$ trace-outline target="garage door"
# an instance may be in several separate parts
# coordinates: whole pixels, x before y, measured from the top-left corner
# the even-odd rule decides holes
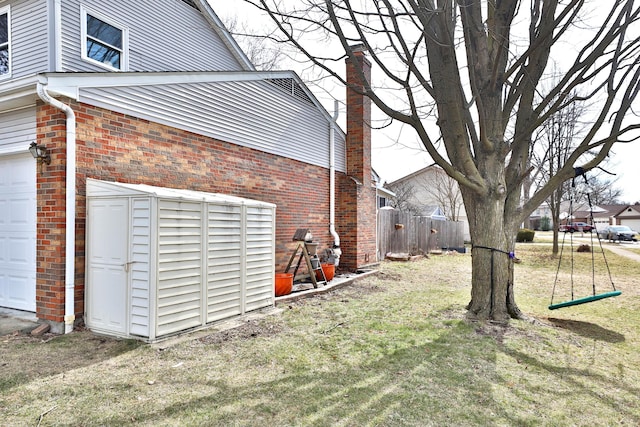
[[[36,268],[36,162],[29,153],[6,156],[0,156],[0,306],[29,311],[35,311]]]

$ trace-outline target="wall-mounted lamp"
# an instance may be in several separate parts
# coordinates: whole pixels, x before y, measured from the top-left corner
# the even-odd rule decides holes
[[[30,144],[29,150],[32,156],[37,159],[38,163],[46,163],[48,166],[51,162],[51,157],[46,147],[39,145],[34,142]]]

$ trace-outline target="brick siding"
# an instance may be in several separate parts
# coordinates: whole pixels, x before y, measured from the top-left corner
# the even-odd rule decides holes
[[[180,188],[219,193],[260,200],[276,204],[276,271],[283,271],[295,245],[291,240],[296,228],[310,228],[320,249],[331,246],[333,240],[329,232],[329,170],[324,168],[242,147],[133,117],[75,102],[69,102],[76,113],[77,127],[76,271],[75,276],[76,317],[84,313],[85,224],[86,208],[85,204],[86,178]],[[50,150],[53,161],[38,172],[37,191],[37,288],[36,295],[37,315],[40,319],[61,322],[64,316],[65,230],[65,196],[66,134],[64,114],[51,106],[40,104],[37,111],[38,142]],[[342,246],[349,255],[350,245],[358,243],[347,236]],[[369,228],[375,234],[375,217]],[[344,181],[343,174],[337,174],[338,183]],[[341,205],[350,205],[344,196]],[[343,221],[345,216],[339,216],[337,222]]]

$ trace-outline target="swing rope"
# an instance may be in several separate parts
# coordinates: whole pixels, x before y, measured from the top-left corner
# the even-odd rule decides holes
[[[574,280],[573,276],[574,270],[573,237],[573,233],[570,233],[571,261],[570,287],[571,293],[571,299],[564,302],[554,304],[553,301],[561,267],[564,245],[566,237],[566,232],[563,237],[556,275],[553,287],[550,305],[548,306],[549,310],[582,304],[606,298],[613,297],[620,295],[621,291],[616,290],[615,285],[612,278],[610,269],[602,243],[602,242],[595,226],[590,236],[591,248],[592,295],[585,297],[576,299],[574,293]],[[613,291],[600,294],[596,294],[595,275],[595,254],[593,248],[593,232],[595,231],[606,269]],[[575,189],[575,177],[582,175],[587,185],[588,185],[587,177],[583,168],[578,167],[574,169],[575,171],[575,176],[572,181],[572,189],[570,190],[568,219],[573,218],[573,201]],[[590,223],[595,225],[593,215],[593,206],[590,193],[586,193],[589,209],[589,217]]]

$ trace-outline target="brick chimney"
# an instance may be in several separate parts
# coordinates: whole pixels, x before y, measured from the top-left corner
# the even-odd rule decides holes
[[[347,118],[346,152],[347,174],[341,178],[337,220],[338,229],[341,239],[342,255],[339,266],[349,270],[355,270],[363,266],[376,262],[376,198],[375,185],[372,181],[371,158],[371,100],[363,94],[363,78],[370,82],[371,74],[371,64],[362,50],[355,49],[356,64],[347,57],[346,64],[347,94]]]

